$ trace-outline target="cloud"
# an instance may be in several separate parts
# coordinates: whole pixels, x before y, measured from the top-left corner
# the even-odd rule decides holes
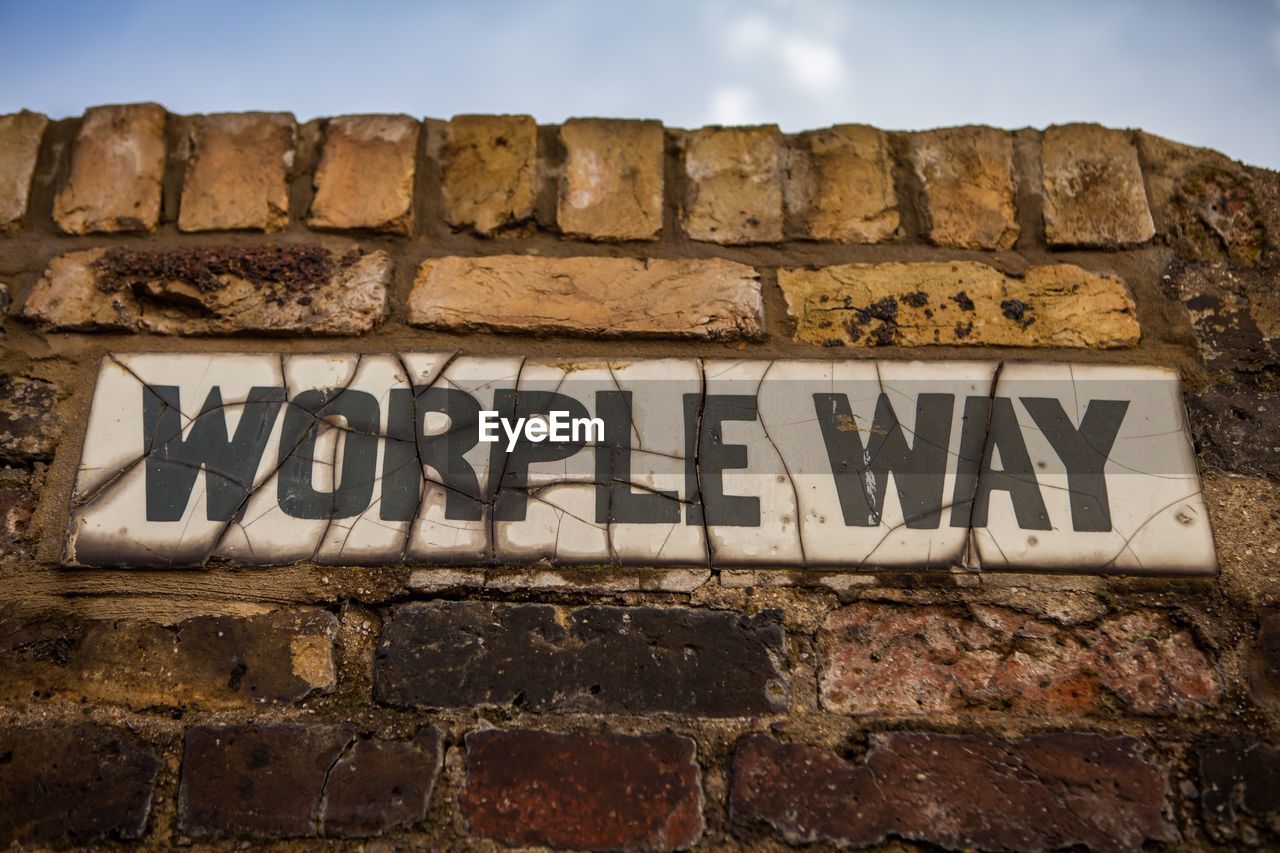
[[[755,97],[752,91],[742,86],[722,86],[712,91],[709,109],[711,124],[734,125],[751,124],[753,120]]]
[[[822,94],[833,90],[841,84],[845,75],[844,62],[839,52],[833,45],[801,36],[788,36],[777,45],[779,57],[792,80],[797,86],[812,94]]]
[[[828,32],[821,36],[786,27],[767,15],[752,12],[738,18],[725,27],[723,44],[728,57],[742,64],[758,67],[765,64],[777,65],[789,84],[809,95],[818,96],[831,93],[843,83],[847,67],[837,46],[838,32]]]

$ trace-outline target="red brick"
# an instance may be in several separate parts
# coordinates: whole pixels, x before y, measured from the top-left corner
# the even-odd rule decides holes
[[[765,734],[748,735],[739,742],[733,761],[729,814],[736,835],[750,840],[775,832],[792,844],[827,842],[843,847],[881,844],[891,837],[955,848],[1042,850],[1078,846],[1109,850],[1139,849],[1146,841],[1177,841],[1177,830],[1162,816],[1168,789],[1165,772],[1144,756],[1141,743],[1131,738],[1078,733],[1046,734],[1010,742],[980,734],[893,733],[873,735],[865,759],[851,764],[825,748],[783,742]]]
[[[137,839],[145,832],[161,762],[152,749],[138,737],[125,731],[88,723],[70,726],[0,726],[0,846],[64,844],[83,845],[106,839]]]
[[[95,107],[86,111],[72,150],[69,178],[55,198],[53,216],[62,231],[73,234],[151,231],[159,222],[166,153],[165,134],[166,111],[158,104],[137,104]]]
[[[341,837],[364,837],[397,828],[410,827],[424,819],[441,760],[440,735],[434,728],[424,728],[406,741],[385,741],[373,738],[361,738],[355,741],[330,771],[321,814],[323,835]]]
[[[968,607],[908,606],[858,603],[829,614],[818,637],[822,655],[820,679],[822,706],[834,712],[856,714],[935,714],[982,711],[1029,715],[1080,716],[1112,712],[1166,716],[1194,712],[1215,703],[1221,688],[1213,666],[1188,633],[1152,611],[1135,611],[1108,618],[1096,627],[1067,628],[1008,609],[982,605]]]
[[[472,832],[510,844],[596,850],[636,849],[673,850],[693,845],[703,832],[701,779],[692,739],[666,734],[637,736],[580,733],[568,734],[516,729],[471,732],[466,736],[465,783],[458,802]]]

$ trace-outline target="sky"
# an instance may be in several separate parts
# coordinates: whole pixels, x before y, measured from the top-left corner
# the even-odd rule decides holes
[[[1145,129],[1190,144],[1206,145],[1252,164],[1280,168],[1280,0],[1007,2],[842,2],[815,0],[543,0],[519,2],[266,2],[175,0],[113,0],[97,3],[0,0],[0,114],[27,107],[57,117],[74,116],[93,104],[154,100],[179,113],[264,109],[291,111],[301,119],[346,113],[397,112],[441,118],[463,113],[526,113],[547,124],[573,116],[655,117],[674,127],[774,122],[790,132],[852,121],[905,130],[977,123],[1013,128],[1079,121]]]

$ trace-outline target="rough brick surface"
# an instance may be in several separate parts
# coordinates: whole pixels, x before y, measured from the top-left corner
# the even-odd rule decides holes
[[[684,231],[692,239],[729,245],[778,241],[783,238],[782,168],[782,137],[775,125],[749,128],[704,128],[690,133],[685,141],[684,166],[687,185],[682,216]]]
[[[16,465],[29,465],[33,462],[51,460],[61,437],[59,424],[54,412],[59,389],[52,383],[38,378],[0,374],[0,462]]]
[[[114,254],[105,248],[80,251],[55,257],[27,299],[22,315],[49,331],[145,331],[167,335],[301,332],[312,335],[357,335],[371,330],[382,318],[392,274],[392,263],[387,253],[345,254],[321,249],[266,246],[249,251],[228,247]]]
[[[125,731],[87,723],[69,726],[0,726],[0,845],[88,844],[105,839],[132,839],[140,837],[146,828],[160,762],[154,751],[139,738]]]
[[[840,125],[823,130],[807,132],[793,137],[787,152],[787,174],[785,184],[785,198],[790,231],[797,237],[846,243],[878,243],[893,237],[899,225],[892,160],[885,134],[878,129],[865,125]]]
[[[31,187],[37,163],[41,143],[48,121],[44,115],[24,110],[16,114],[0,115],[0,234],[15,230],[23,224],[29,202]]]
[[[1256,178],[1241,164],[1215,151],[1184,145],[1147,133],[1138,132],[1136,141],[1155,227],[1175,248],[1180,256],[1193,259],[1210,259],[1225,257],[1245,267],[1255,267],[1260,262],[1265,243],[1265,230]]]
[[[782,742],[768,735],[750,735],[740,741],[734,757],[729,809],[736,834],[749,838],[776,833],[793,845],[823,841],[843,846],[868,846],[896,837],[952,849],[1047,850],[1081,846],[1102,850],[1138,849],[1147,841],[1176,841],[1178,834],[1162,815],[1167,785],[1164,772],[1143,755],[1141,744],[1132,738],[1070,733],[1038,735],[1019,741],[1001,741],[986,735],[895,733],[872,736],[867,757],[855,765],[822,748]]]
[[[608,258],[543,258],[524,256],[500,256],[483,258],[447,257],[423,261],[409,296],[409,322],[413,325],[456,331],[486,331],[600,336],[734,339],[760,337],[764,332],[763,299],[756,271],[744,265],[719,259],[683,260]]]
[[[466,738],[466,778],[459,805],[473,833],[512,844],[595,850],[677,850],[694,844],[703,832],[701,779],[693,740],[673,735],[564,734],[525,730],[470,732]]]
[[[1211,838],[1221,843],[1242,842],[1250,846],[1280,841],[1280,749],[1256,740],[1238,738],[1211,742],[1200,747],[1195,755],[1198,766],[1201,805],[1206,828]]]
[[[729,612],[676,608],[584,607],[565,611],[545,604],[509,605],[484,602],[411,603],[395,609],[385,625],[375,661],[375,698],[384,703],[424,707],[518,706],[534,712],[563,711],[606,713],[674,713],[718,717],[777,713],[789,707],[783,631],[776,612],[747,617]]]
[[[791,317],[796,321],[795,338],[810,343],[828,346],[1006,345],[1110,348],[1136,345],[1140,336],[1134,300],[1125,283],[1114,275],[1096,274],[1070,264],[1030,266],[1022,277],[1012,277],[982,263],[958,261],[949,263],[850,264],[814,269],[780,269],[777,276]]]
[[[351,726],[285,724],[195,726],[187,730],[184,743],[178,808],[180,831],[194,838],[241,835],[273,837],[302,837],[316,834],[326,778],[356,734]]]
[[[412,231],[415,169],[420,123],[411,117],[402,115],[359,115],[338,117],[328,121],[323,150],[314,178],[315,193],[308,222],[312,228],[347,230],[358,229],[406,235]]]
[[[598,240],[652,240],[658,238],[662,228],[664,132],[660,122],[595,119],[570,119],[561,126],[560,136],[566,155],[559,186],[557,224],[567,236]]]
[[[448,124],[442,155],[442,190],[446,221],[455,228],[468,228],[487,236],[521,225],[532,219],[534,213],[537,140],[537,126],[530,116],[467,115],[454,117]]]
[[[165,109],[158,105],[149,103],[91,108],[86,111],[72,150],[69,178],[55,198],[53,215],[57,224],[64,232],[72,234],[148,231],[155,228],[159,220],[166,153],[165,144]]]
[[[292,115],[284,113],[231,113],[193,117],[190,134],[192,154],[186,170],[178,222],[180,230],[189,232],[228,230],[278,231],[288,222],[288,194],[287,177],[293,161],[295,124]]]
[[[1009,249],[1016,243],[1020,232],[1016,214],[1012,137],[1008,132],[988,127],[969,126],[911,134],[911,162],[923,191],[922,206],[927,238],[936,245],[954,248],[985,249]]]
[[[263,702],[292,702],[316,692],[331,692],[336,682],[333,640],[337,630],[337,618],[323,610],[278,611],[257,617],[194,617],[167,628],[148,622],[80,620],[64,612],[26,613],[0,608],[0,695],[11,700],[53,696],[145,708],[156,706],[244,707]]]
[[[322,834],[341,837],[363,837],[398,828],[412,827],[424,819],[441,760],[440,734],[433,728],[424,728],[407,741],[387,741],[371,738],[358,738],[344,753],[329,773],[321,814]]]
[[[1145,191],[1136,148],[1129,133],[1086,124],[1050,127],[1043,135],[1042,156],[1045,232],[1049,245],[1113,248],[1146,242],[1154,235],[1154,226]]]
[[[858,603],[833,612],[825,620],[818,639],[821,652],[820,691],[824,708],[850,714],[932,714],[977,711],[1030,715],[1080,716],[1110,712],[1151,715],[1194,713],[1216,702],[1221,688],[1215,668],[1188,633],[1173,626],[1165,618],[1148,611],[1133,611],[1106,619],[1097,627],[1066,628],[1007,609],[978,604],[963,608]]]
[[[1259,626],[1257,634],[1249,649],[1246,661],[1246,675],[1250,692],[1257,703],[1270,710],[1280,712],[1280,610],[1273,609],[1262,612],[1259,617]]]
[[[37,489],[41,483],[42,477],[23,470],[6,468],[0,471],[0,558],[21,557],[30,557],[33,549],[30,535],[32,518],[38,501]]]

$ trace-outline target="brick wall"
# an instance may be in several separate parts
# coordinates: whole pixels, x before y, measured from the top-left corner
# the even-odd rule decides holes
[[[121,840],[152,848],[202,841],[389,838],[406,846],[538,845],[600,849],[770,849],[811,842],[901,849],[1200,848],[1280,844],[1280,555],[1280,181],[1275,174],[1141,132],[1077,125],[1010,132],[981,126],[902,134],[854,124],[789,136],[772,127],[678,130],[650,121],[574,119],[556,128],[524,116],[346,117],[299,123],[289,114],[179,116],[151,104],[93,108],[81,118],[51,122],[32,112],[0,117],[0,283],[6,288],[0,428],[0,842],[39,846]],[[190,571],[72,569],[62,564],[70,494],[99,360],[111,352],[390,352],[446,349],[481,355],[997,359],[1173,366],[1181,373],[1222,571],[1206,578],[1071,574],[614,567],[211,565]]]

